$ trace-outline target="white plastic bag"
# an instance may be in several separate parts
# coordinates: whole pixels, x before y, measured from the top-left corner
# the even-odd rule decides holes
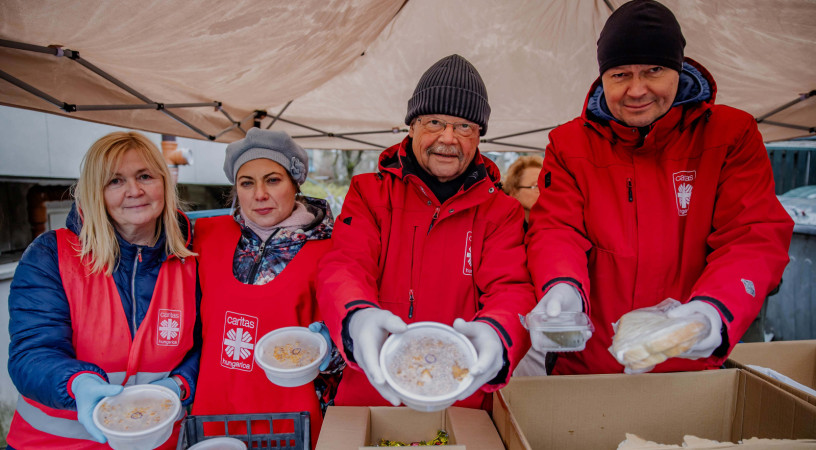
[[[612,345],[609,350],[619,363],[625,366],[625,373],[633,374],[651,371],[655,366],[669,358],[681,355],[710,333],[710,323],[702,313],[680,318],[669,318],[667,312],[681,305],[679,301],[672,299],[667,299],[656,306],[638,309],[625,314],[613,325],[614,334]]]

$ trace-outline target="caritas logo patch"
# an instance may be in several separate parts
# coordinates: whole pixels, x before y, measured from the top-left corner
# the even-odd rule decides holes
[[[473,269],[472,264],[472,231],[467,231],[466,238],[464,255],[463,274],[472,276]]]
[[[253,354],[257,336],[258,322],[257,317],[226,311],[225,318],[222,349],[221,356],[221,364],[223,367],[245,371],[252,371],[254,364]]]
[[[687,216],[690,205],[694,182],[696,179],[696,171],[681,171],[675,173],[672,175],[674,186],[674,190],[677,208],[679,216]]]
[[[158,319],[157,342],[157,346],[178,346],[180,341],[181,322],[182,312],[179,310],[160,309]]]

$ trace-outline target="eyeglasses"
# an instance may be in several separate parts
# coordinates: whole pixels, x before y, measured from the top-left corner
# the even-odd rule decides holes
[[[530,186],[518,186],[519,189],[528,189],[539,190],[539,188],[538,184],[534,184]]]
[[[420,117],[416,120],[424,127],[427,132],[434,134],[443,132],[446,129],[448,125],[452,125],[454,133],[462,137],[469,137],[479,130],[479,126],[475,124],[467,122],[462,122],[456,123],[443,121],[437,118],[429,117]]]

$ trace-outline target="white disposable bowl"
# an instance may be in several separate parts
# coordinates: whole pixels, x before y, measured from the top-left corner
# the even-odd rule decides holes
[[[319,366],[329,350],[324,338],[318,333],[311,332],[307,327],[284,327],[268,333],[261,338],[256,344],[254,359],[264,371],[268,379],[273,383],[279,386],[288,387],[300,386],[310,382],[316,378],[319,373]],[[264,360],[271,359],[271,355],[266,358],[266,348],[267,344],[273,345],[277,344],[294,343],[295,341],[318,347],[318,355],[316,359],[307,365],[290,369],[277,367]]]
[[[212,438],[201,441],[194,445],[188,448],[188,450],[246,450],[247,448],[245,443],[238,439],[230,437],[215,437],[217,438]]]
[[[426,337],[436,337],[446,342],[450,342],[457,346],[464,360],[462,365],[469,369],[475,365],[477,358],[477,353],[469,339],[449,326],[436,322],[417,322],[409,325],[404,333],[391,335],[385,342],[380,353],[380,367],[389,386],[394,389],[406,406],[419,411],[429,412],[442,410],[455,403],[457,397],[463,393],[473,382],[472,376],[467,374],[454,390],[444,394],[432,396],[419,394],[408,390],[399,384],[389,369],[389,364],[404,345],[419,338]]]
[[[107,438],[109,446],[115,450],[134,450],[153,449],[164,443],[171,435],[174,423],[181,411],[181,403],[178,396],[171,390],[162,386],[146,384],[125,387],[121,393],[115,396],[103,398],[96,406],[93,412],[93,422]],[[162,421],[148,428],[138,431],[120,431],[109,428],[101,420],[103,406],[127,408],[135,402],[141,402],[145,400],[152,400],[159,402],[170,399],[171,405],[167,415]]]

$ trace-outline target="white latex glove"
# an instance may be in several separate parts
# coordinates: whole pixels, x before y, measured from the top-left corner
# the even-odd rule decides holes
[[[583,309],[583,303],[579,291],[573,286],[567,283],[558,283],[550,288],[533,310],[533,312],[544,312],[551,317],[556,317],[563,311],[568,311],[581,312]]]
[[[687,351],[676,356],[679,358],[694,359],[707,358],[722,344],[722,338],[721,334],[722,320],[718,310],[710,304],[704,301],[691,301],[668,311],[666,315],[670,318],[683,318],[688,317],[694,314],[699,314],[705,317],[710,322],[710,331],[708,335],[702,338]]]
[[[471,396],[486,383],[495,378],[503,366],[503,345],[496,331],[490,326],[485,323],[476,321],[469,322],[457,317],[453,324],[453,328],[467,337],[475,347],[477,354],[476,364],[470,368],[470,373],[473,378],[473,383],[456,399],[461,401]]]
[[[355,312],[349,323],[349,335],[353,343],[353,355],[356,362],[364,372],[372,385],[380,394],[384,398],[396,407],[402,402],[396,392],[387,385],[384,376],[380,370],[379,361],[380,352],[384,342],[391,333],[396,334],[406,332],[407,326],[403,320],[390,312],[376,308],[366,308]]]

